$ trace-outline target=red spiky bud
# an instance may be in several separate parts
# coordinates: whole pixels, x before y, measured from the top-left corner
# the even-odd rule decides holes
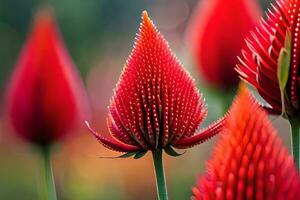
[[[300,2],[297,0],[277,0],[275,4],[271,4],[272,9],[269,9],[267,13],[267,19],[262,19],[258,28],[251,33],[252,37],[246,40],[247,48],[242,51],[240,62],[237,66],[237,70],[242,78],[251,84],[257,89],[259,93],[272,108],[266,107],[272,114],[278,114],[285,113],[289,116],[299,115],[299,88],[300,84],[299,69],[299,56],[300,38],[299,34],[300,10]]]
[[[142,16],[142,22],[140,28],[140,32],[136,39],[134,48],[126,63],[119,81],[117,85],[109,108],[108,125],[112,138],[110,139],[105,138],[92,130],[99,142],[110,149],[122,152],[129,152],[153,150],[167,148],[171,146],[178,148],[187,148],[200,143],[215,135],[219,130],[224,120],[220,120],[208,128],[195,134],[198,127],[206,115],[207,111],[202,98],[197,89],[193,80],[170,50],[167,42],[157,30],[153,23],[149,18],[145,10]]]
[[[43,9],[36,15],[31,32],[28,36],[19,58],[8,89],[7,100],[7,112],[10,123],[15,132],[23,138],[33,143],[41,145],[48,145],[62,138],[83,120],[83,115],[86,111],[85,96],[82,84],[70,58],[64,46],[59,34],[50,9]]]
[[[223,129],[221,133],[221,137],[213,153],[212,159],[207,163],[207,174],[199,179],[197,187],[193,188],[194,200],[215,200],[224,199],[231,200],[254,199],[278,200],[282,199],[289,200],[294,200],[299,199],[300,191],[300,177],[296,169],[292,158],[289,154],[287,149],[283,146],[281,141],[263,109],[259,105],[248,91],[243,87],[233,104],[230,110]]]
[[[260,9],[258,3],[254,0],[209,0],[205,1],[202,1],[195,11],[194,16],[188,28],[188,32],[187,36],[188,42],[197,66],[204,80],[209,84],[219,89],[226,90],[237,87],[239,79],[237,74],[234,69],[237,62],[237,56],[244,44],[243,39],[253,27],[254,28],[258,21],[260,16]]]

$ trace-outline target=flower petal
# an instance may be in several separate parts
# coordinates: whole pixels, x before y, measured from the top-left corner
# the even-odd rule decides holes
[[[226,117],[223,117],[206,128],[198,133],[197,133],[192,136],[183,138],[173,145],[175,147],[179,149],[182,149],[189,148],[204,142],[211,138],[220,132],[224,124]]]
[[[141,149],[135,146],[128,145],[120,142],[115,139],[109,139],[105,138],[92,129],[87,121],[85,123],[88,128],[90,131],[102,145],[112,150],[122,152],[135,152],[141,150]]]

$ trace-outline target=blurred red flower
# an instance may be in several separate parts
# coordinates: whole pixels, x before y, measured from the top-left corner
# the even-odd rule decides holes
[[[194,16],[188,28],[187,36],[188,44],[189,45],[196,63],[205,82],[221,90],[226,90],[237,87],[239,81],[238,76],[234,68],[237,62],[237,57],[243,46],[244,39],[252,28],[254,28],[258,21],[260,16],[260,9],[258,3],[254,0],[207,0],[202,2],[195,11]]]
[[[290,200],[294,200],[299,199],[300,191],[300,177],[294,165],[293,158],[289,155],[288,151],[282,144],[281,140],[272,126],[265,112],[259,105],[248,91],[243,87],[233,104],[229,112],[229,116],[226,120],[219,142],[216,147],[212,158],[207,165],[207,174],[199,179],[197,187],[193,188],[194,199],[198,200],[219,199],[268,199],[277,200],[281,199]]]
[[[298,1],[294,0],[278,0],[267,13],[267,20],[262,19],[258,28],[253,32],[251,37],[246,40],[247,44],[247,48],[241,53],[243,54],[237,67],[237,70],[242,78],[254,86],[262,97],[272,106],[267,108],[272,114],[286,114],[290,117],[298,116],[299,112],[299,58],[299,36],[300,6]]]
[[[148,17],[147,13],[143,11],[142,22],[140,28],[140,32],[136,39],[135,46],[125,65],[120,79],[109,107],[108,125],[112,138],[108,139],[91,130],[99,141],[102,144],[110,149],[122,152],[134,152],[161,149],[170,150],[171,146],[178,148],[187,148],[203,142],[216,134],[219,130],[223,122],[222,119],[197,134],[194,134],[207,113],[206,107],[203,100],[198,91],[193,80],[170,50],[167,42],[157,30],[153,23]]]
[[[63,137],[83,119],[83,114],[87,111],[85,95],[82,84],[70,58],[65,48],[58,32],[54,18],[50,9],[44,9],[39,12],[35,18],[31,32],[28,36],[17,63],[15,71],[13,73],[7,93],[7,110],[10,123],[15,132],[23,138],[33,143],[41,145],[47,145],[56,141]]]

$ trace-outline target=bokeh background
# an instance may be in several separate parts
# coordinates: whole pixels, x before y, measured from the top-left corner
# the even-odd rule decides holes
[[[29,0],[0,0],[0,122],[0,200],[31,200],[40,199],[39,189],[41,185],[40,179],[42,168],[42,162],[37,152],[27,144],[15,137],[7,127],[4,104],[5,87],[31,23],[33,13],[40,5],[46,3],[51,4],[54,8],[59,26],[66,45],[86,85],[92,112],[92,123],[101,133],[108,134],[106,124],[107,106],[123,66],[132,48],[133,42],[141,19],[140,15],[143,10],[147,10],[159,30],[164,34],[172,49],[199,84],[199,90],[203,92],[209,107],[209,115],[204,125],[221,116],[222,110],[221,96],[200,85],[200,76],[195,70],[185,43],[185,30],[191,16],[198,3],[198,0],[104,0],[51,0],[47,1]],[[150,154],[139,160],[127,159],[102,159],[101,156],[117,156],[118,154],[105,149],[83,128],[56,146],[53,162],[59,199],[66,200],[94,200],[105,199],[109,200],[118,199],[131,200],[138,199],[151,200],[156,199],[156,194],[152,162]],[[215,142],[217,137],[211,141],[189,150],[182,156],[178,158],[167,157],[165,161],[166,165],[166,172],[169,189],[170,199],[175,200],[189,199],[197,176],[205,171],[205,162],[208,158]],[[289,147],[288,125],[279,119],[271,118],[285,143]],[[269,4],[270,0],[260,0],[263,10]]]

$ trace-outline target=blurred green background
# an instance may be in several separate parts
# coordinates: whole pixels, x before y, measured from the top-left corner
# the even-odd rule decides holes
[[[112,95],[112,90],[118,79],[121,70],[132,48],[135,36],[138,30],[141,12],[146,9],[154,22],[169,42],[172,49],[195,79],[199,81],[199,75],[195,72],[188,52],[185,46],[184,35],[187,23],[198,2],[194,0],[126,0],[53,0],[49,1],[27,0],[0,0],[0,103],[0,117],[0,200],[32,200],[39,199],[39,191],[41,186],[40,177],[42,164],[38,154],[28,145],[14,136],[7,128],[3,104],[5,85],[14,66],[17,57],[29,29],[34,11],[42,4],[47,3],[53,6],[55,11],[57,20],[66,45],[85,82],[93,113],[93,123],[100,132],[108,133],[105,122],[109,100]],[[127,200],[137,199],[152,200],[156,198],[155,185],[151,159],[149,155],[140,160],[126,159],[101,159],[100,156],[114,156],[119,155],[101,147],[91,135],[83,128],[80,132],[57,146],[53,161],[59,199],[70,200],[122,199]],[[166,158],[166,168],[170,199],[175,200],[189,199],[197,175],[205,171],[205,163],[217,138],[213,140],[187,151],[184,155],[178,158]],[[209,116],[206,120],[206,124],[220,116],[222,111],[220,99],[199,84],[199,89],[203,92],[209,107]],[[283,137],[285,144],[289,145],[288,128],[286,123],[278,119],[272,119]],[[266,8],[270,1],[261,0],[262,9]]]

